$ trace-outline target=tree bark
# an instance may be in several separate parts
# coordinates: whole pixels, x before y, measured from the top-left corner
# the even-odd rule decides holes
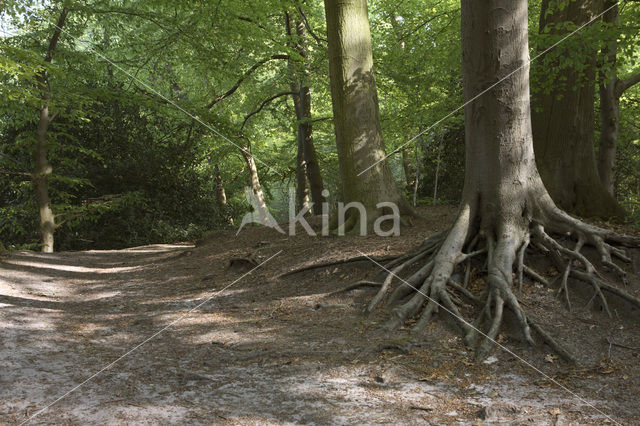
[[[412,192],[415,182],[415,169],[413,165],[410,157],[411,153],[410,152],[410,148],[404,147],[401,152],[402,156],[402,162],[406,185],[407,191]]]
[[[297,184],[296,189],[296,201],[298,212],[308,207],[310,202],[309,195],[309,184],[307,176],[307,164],[304,157],[304,149],[305,135],[303,130],[301,130],[301,124],[298,125],[297,142],[296,173],[296,180]]]
[[[533,144],[529,97],[529,71],[527,66],[508,78],[485,95],[465,106],[466,171],[462,202],[469,205],[472,211],[477,208],[482,219],[480,226],[491,235],[501,239],[506,237],[515,244],[527,230],[527,211],[531,212],[537,209],[536,205],[549,198],[536,168]],[[481,3],[473,0],[462,0],[463,75],[464,97],[471,100],[488,85],[494,83],[528,62],[527,2],[523,0],[493,0]]]
[[[530,237],[534,238],[532,249],[540,247],[545,256],[558,261],[557,269],[565,272],[562,287],[568,300],[567,276],[572,275],[594,288],[606,308],[603,290],[621,295],[636,306],[640,306],[640,299],[600,281],[594,267],[580,252],[585,243],[595,246],[603,263],[624,277],[624,271],[611,261],[613,255],[631,261],[619,248],[609,245],[608,241],[631,245],[640,244],[640,238],[624,236],[580,222],[557,208],[546,189],[538,172],[534,153],[529,90],[528,4],[526,0],[462,0],[462,64],[465,100],[476,99],[465,106],[465,125],[466,173],[462,199],[457,217],[449,230],[432,235],[416,250],[385,266],[388,274],[376,296],[366,309],[371,312],[381,303],[393,280],[404,270],[421,261],[423,265],[407,278],[390,295],[388,304],[403,301],[392,312],[385,326],[392,331],[409,319],[418,318],[413,324],[413,332],[423,331],[440,308],[452,316],[464,333],[468,344],[477,347],[478,358],[486,356],[495,345],[506,308],[511,311],[526,341],[534,343],[531,332],[532,327],[546,343],[571,361],[576,360],[526,315],[513,288],[516,277],[522,290],[523,278],[524,264]],[[487,288],[477,295],[466,290],[472,264],[470,258],[486,254]],[[480,306],[480,311],[473,324],[463,318],[458,308],[461,304],[454,292]],[[552,238],[547,232],[570,234],[577,240],[573,251]],[[453,275],[456,268],[465,281],[459,285]],[[488,86],[493,89],[478,97]],[[485,262],[477,260],[478,268]]]
[[[311,73],[308,61],[308,57],[306,27],[302,21],[296,22],[296,29],[299,40],[297,44],[300,56],[304,59],[302,77],[300,89],[301,127],[302,129],[304,158],[311,196],[313,203],[313,213],[317,215],[322,214],[322,204],[327,200],[323,194],[323,182],[319,163],[317,157],[313,136],[312,114],[311,107],[311,96],[312,90],[309,84],[311,77]]]
[[[229,208],[227,202],[226,192],[224,186],[223,180],[220,172],[218,162],[214,166],[214,179],[216,191],[216,199],[218,206],[222,213],[224,219],[228,224],[233,225],[233,220],[229,212]]]
[[[39,111],[39,119],[37,127],[37,136],[34,157],[35,167],[32,178],[39,212],[39,225],[41,237],[41,251],[45,253],[52,253],[54,249],[55,216],[52,210],[48,183],[49,177],[53,171],[48,159],[47,152],[48,144],[47,135],[48,129],[53,119],[49,112],[50,94],[48,86],[48,78],[46,69],[42,69],[37,75],[36,79],[41,98],[41,107]],[[50,64],[68,14],[67,8],[63,8],[59,17],[48,47],[44,62]]]
[[[39,225],[41,237],[41,251],[44,253],[53,253],[54,247],[55,217],[52,210],[48,187],[48,177],[52,172],[52,168],[48,161],[47,154],[47,132],[51,119],[48,108],[48,95],[46,95],[45,104],[40,111],[40,118],[38,124],[36,148],[34,154],[35,167],[33,175],[33,181],[39,213]]]
[[[269,213],[259,179],[258,172],[254,158],[248,148],[241,149],[241,153],[247,165],[249,172],[249,182],[253,200],[252,206],[257,211],[255,211],[261,223],[265,224],[270,222],[269,218]]]
[[[306,40],[306,27],[302,21],[296,21],[295,26],[297,41],[293,43],[292,21],[288,11],[285,15],[286,30],[292,47],[302,59],[302,63],[296,63],[290,57],[291,91],[298,94],[293,96],[298,124],[297,128],[298,142],[297,181],[298,185],[297,198],[299,208],[308,205],[309,193],[314,204],[312,210],[314,214],[322,214],[322,203],[326,201],[323,195],[323,181],[314,144],[311,105],[311,88],[308,84],[311,74],[308,62],[308,54]]]
[[[291,56],[288,61],[290,88],[294,104],[297,126],[296,149],[297,147],[296,166],[296,206],[299,211],[309,206],[309,184],[307,176],[307,167],[304,155],[304,145],[306,137],[305,132],[307,129],[302,126],[303,112],[301,102],[302,97],[300,71],[301,66]],[[289,12],[285,12],[284,16],[285,20],[285,27],[287,35],[287,39],[289,47],[300,52],[299,41],[294,43],[294,38],[292,30],[292,20]]]
[[[388,162],[384,159],[386,155],[381,133],[379,118],[379,107],[374,74],[370,32],[366,0],[325,0],[331,88],[336,140],[342,184],[342,195],[345,202],[361,202],[366,209],[368,221],[374,220],[378,214],[376,204],[382,202],[395,202],[403,213],[414,213],[409,203],[403,198],[394,181]],[[360,221],[358,216],[354,225]]]
[[[551,196],[560,207],[583,216],[608,217],[619,217],[625,214],[616,201],[601,183],[596,162],[594,143],[594,113],[596,66],[595,59],[597,57],[595,47],[582,46],[585,64],[582,69],[565,67],[562,72],[562,79],[547,93],[541,91],[534,93],[533,126],[534,144],[539,171]],[[540,19],[540,32],[548,28],[552,34],[565,34],[569,31],[561,26],[569,21],[575,25],[585,25],[602,10],[602,0],[577,0],[563,3],[562,10],[549,10],[548,2],[544,2]],[[538,74],[544,75],[552,64],[542,60],[534,63],[538,68]],[[564,49],[562,44],[554,49]]]
[[[601,130],[598,157],[598,171],[602,183],[611,196],[615,196],[615,169],[618,133],[619,129],[619,97],[617,93],[617,87],[618,81],[616,69],[617,55],[617,42],[614,37],[605,47],[602,53],[612,71],[608,79],[603,75],[599,88],[600,100]],[[613,26],[617,26],[619,15],[618,2],[605,1],[605,8],[613,7],[603,15],[603,21]]]

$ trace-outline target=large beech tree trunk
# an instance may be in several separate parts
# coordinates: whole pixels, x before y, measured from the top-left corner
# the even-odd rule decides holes
[[[385,156],[385,149],[382,139],[379,118],[379,109],[374,74],[370,32],[366,0],[325,0],[331,86],[336,140],[342,184],[344,202],[360,202],[366,207],[369,222],[377,217],[376,203],[391,202],[398,204],[401,212],[412,213],[412,209],[402,196],[395,183]],[[355,225],[361,218],[352,216],[349,220]]]
[[[37,129],[36,146],[34,152],[35,168],[32,177],[39,213],[39,225],[41,237],[42,252],[51,254],[54,250],[55,216],[52,210],[49,192],[49,176],[52,172],[52,167],[48,161],[47,150],[48,146],[47,133],[50,125],[53,120],[49,110],[50,97],[47,72],[44,68],[38,74],[36,78],[38,88],[41,95],[41,104]],[[48,47],[44,62],[50,64],[68,14],[67,9],[63,9],[59,17]]]
[[[612,262],[612,255],[630,261],[621,249],[608,245],[607,240],[629,245],[640,244],[640,239],[624,236],[580,222],[557,208],[549,195],[537,170],[532,136],[529,89],[527,0],[462,0],[462,40],[464,96],[468,101],[503,78],[508,78],[465,107],[466,177],[458,216],[449,230],[431,236],[415,251],[386,264],[387,277],[367,309],[372,312],[385,297],[394,278],[417,263],[423,265],[400,283],[389,298],[388,304],[404,301],[392,311],[386,327],[391,330],[399,327],[407,320],[416,316],[413,331],[422,331],[440,309],[453,316],[464,333],[468,344],[477,347],[477,357],[483,357],[490,351],[500,330],[505,308],[512,312],[525,340],[533,344],[532,329],[550,346],[570,361],[576,360],[524,312],[520,304],[514,286],[514,274],[522,291],[523,274],[531,275],[538,282],[549,283],[525,264],[530,238],[535,238],[531,250],[540,247],[562,273],[561,289],[569,303],[568,277],[573,276],[593,287],[606,308],[605,291],[619,295],[636,306],[640,306],[640,300],[618,288],[600,280],[593,266],[580,252],[585,243],[596,247],[603,263],[624,277],[624,269]],[[487,287],[477,294],[467,290],[471,268],[484,269],[483,260],[474,258],[487,255]],[[460,296],[479,306],[479,314],[473,323],[464,319],[458,307],[461,303]],[[570,233],[576,239],[574,250],[552,238],[551,233]]]
[[[614,198],[601,183],[596,162],[594,142],[594,111],[597,50],[593,44],[585,43],[581,46],[584,59],[584,67],[565,67],[562,71],[562,81],[558,78],[549,92],[539,91],[534,94],[533,127],[534,144],[539,171],[551,196],[560,207],[583,216],[610,217],[623,216],[624,212],[617,204]],[[550,9],[549,2],[544,0],[540,20],[540,31],[549,30],[551,34],[567,34],[569,30],[562,26],[567,23],[572,23],[577,26],[585,24],[602,11],[602,0],[567,0],[558,3],[557,7]],[[539,69],[538,74],[543,75],[551,65],[547,61],[541,60],[534,63]],[[573,39],[571,46],[559,45],[553,49],[575,49],[576,44]]]

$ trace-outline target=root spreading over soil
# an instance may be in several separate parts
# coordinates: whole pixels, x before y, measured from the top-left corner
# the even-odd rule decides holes
[[[388,298],[389,304],[401,302],[391,313],[384,327],[393,331],[410,320],[415,320],[412,326],[413,332],[421,332],[427,327],[435,314],[443,310],[452,316],[464,334],[467,345],[475,347],[478,359],[486,357],[496,342],[507,309],[511,312],[525,341],[534,345],[531,328],[559,354],[572,363],[578,360],[538,324],[531,322],[518,299],[518,292],[522,292],[525,272],[544,284],[551,285],[527,264],[527,252],[538,251],[551,259],[560,273],[557,280],[558,294],[562,294],[569,310],[571,306],[568,278],[574,277],[593,290],[592,302],[596,299],[608,315],[613,316],[606,295],[614,295],[640,309],[640,300],[623,289],[606,281],[596,267],[582,252],[585,243],[596,249],[602,267],[614,272],[625,286],[628,282],[625,270],[614,262],[614,258],[626,263],[631,263],[631,259],[624,250],[614,244],[631,247],[640,247],[640,238],[621,234],[577,220],[555,207],[548,197],[529,214],[525,210],[517,223],[507,220],[497,220],[498,225],[492,227],[482,222],[475,204],[462,205],[452,227],[445,232],[436,233],[425,240],[418,249],[383,266],[386,276],[377,294],[366,308],[372,313],[388,295],[393,280],[398,278],[398,285]],[[479,258],[484,258],[487,278],[485,290],[477,296],[467,290],[472,268]],[[463,298],[481,307],[476,319],[471,323],[464,319],[459,307],[464,305]],[[421,266],[403,280],[398,275],[417,264]],[[459,283],[454,276],[457,270],[463,279]],[[552,233],[564,235],[562,239],[551,237]],[[574,246],[568,247],[568,241],[573,241]]]

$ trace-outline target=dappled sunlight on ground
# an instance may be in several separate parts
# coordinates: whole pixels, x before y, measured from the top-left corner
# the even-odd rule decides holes
[[[364,288],[336,295],[332,292],[360,279],[377,280],[378,270],[363,262],[314,269],[282,277],[285,272],[308,265],[358,255],[358,250],[379,258],[400,253],[418,244],[429,231],[441,229],[450,221],[454,207],[430,208],[404,238],[384,239],[376,237],[312,238],[302,235],[288,238],[264,228],[247,228],[236,238],[232,231],[218,233],[200,245],[158,245],[118,251],[99,251],[55,254],[19,253],[0,262],[0,326],[3,336],[0,351],[0,422],[17,425],[117,359],[116,363],[35,418],[34,423],[233,423],[265,424],[298,423],[363,423],[422,424],[492,422],[551,423],[558,420],[601,422],[602,416],[506,354],[497,351],[495,364],[476,364],[456,331],[447,321],[437,322],[418,340],[402,330],[388,335],[377,327],[386,315],[386,307],[368,318],[360,313],[374,291]],[[558,361],[544,362],[545,350],[528,348],[505,336],[501,337],[510,347],[622,422],[640,414],[636,404],[638,374],[612,362],[596,370],[575,371]],[[248,271],[229,269],[229,259],[252,255],[262,262],[280,250],[285,252],[225,290]],[[411,338],[416,345],[408,352],[393,349]],[[630,362],[616,352],[617,362]],[[599,362],[593,346],[592,364]],[[628,324],[628,339],[636,338]],[[123,358],[118,359],[141,343],[137,349]],[[631,388],[617,388],[624,381]]]

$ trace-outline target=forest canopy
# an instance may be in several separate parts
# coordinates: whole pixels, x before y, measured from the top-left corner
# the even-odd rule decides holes
[[[37,189],[39,178],[46,175],[57,249],[115,248],[152,243],[199,239],[206,231],[230,227],[250,209],[244,191],[254,180],[245,151],[251,154],[267,208],[280,221],[287,217],[289,188],[296,188],[298,203],[321,200],[320,189],[328,190],[330,204],[344,199],[334,131],[325,12],[322,2],[272,1],[167,2],[155,1],[14,1],[3,4],[0,48],[0,240],[7,247],[37,249],[41,244]],[[382,140],[387,153],[403,147],[388,159],[391,175],[405,198],[418,204],[458,203],[464,181],[464,140],[460,26],[460,4],[456,1],[408,1],[398,3],[371,0],[368,6]],[[638,2],[621,2],[617,19],[599,18],[554,49],[543,52],[575,29],[587,18],[572,16],[555,1],[529,2],[530,57],[540,56],[532,65],[531,86],[534,112],[544,107],[544,96],[570,101],[571,94],[584,89],[593,93],[593,103],[580,113],[580,119],[589,122],[591,149],[597,154],[603,129],[611,119],[601,115],[607,82],[615,78],[629,85],[617,97],[619,108],[615,138],[612,199],[628,213],[625,220],[640,224],[640,138],[640,85],[633,84],[638,74]],[[37,162],[38,128],[45,97],[52,120],[47,130],[46,163]],[[306,135],[313,145],[313,158],[305,158],[300,146]],[[579,204],[562,206],[580,213]],[[584,156],[575,161],[597,161]]]

